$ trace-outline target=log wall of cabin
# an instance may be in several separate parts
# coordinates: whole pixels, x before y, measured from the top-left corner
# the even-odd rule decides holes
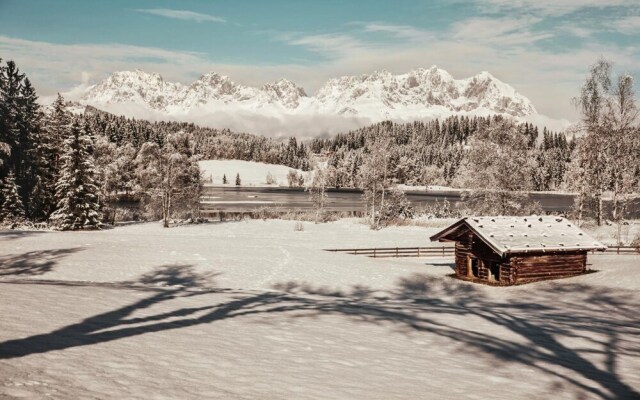
[[[471,249],[471,236],[466,234],[456,239],[455,248],[455,252],[456,272],[457,276],[462,277],[466,277],[468,269],[468,257],[470,253]]]
[[[462,277],[468,277],[468,270],[469,256],[478,259],[478,279],[489,281],[490,269],[490,265],[495,262],[500,264],[500,282],[511,283],[515,282],[511,266],[507,260],[503,259],[490,248],[486,243],[469,231],[465,231],[456,238],[455,253],[456,275]]]
[[[577,251],[575,252],[549,253],[533,253],[518,255],[514,255],[510,257],[510,265],[513,271],[514,279],[513,283],[531,280],[536,280],[557,278],[575,275],[586,272],[587,251]]]

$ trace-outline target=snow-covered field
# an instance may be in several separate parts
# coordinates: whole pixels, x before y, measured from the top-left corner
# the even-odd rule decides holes
[[[0,398],[85,398],[356,399],[427,398],[450,399],[611,399],[639,398],[640,391],[640,256],[591,255],[588,262],[599,272],[568,279],[507,288],[491,287],[456,281],[446,276],[452,272],[450,259],[376,259],[326,252],[322,248],[425,245],[437,228],[395,227],[376,232],[349,219],[322,225],[305,223],[303,232],[294,231],[294,221],[255,221],[205,224],[162,229],[158,223],[139,224],[97,232],[0,232]]]
[[[290,170],[294,170],[301,174],[306,174],[302,171],[287,166],[274,164],[269,164],[251,161],[235,160],[204,160],[199,162],[200,168],[207,183],[211,182],[214,185],[223,185],[223,175],[226,175],[229,186],[234,186],[236,175],[240,175],[242,186],[288,186],[287,176]],[[274,184],[269,185],[266,178],[268,173],[272,174],[276,181]]]

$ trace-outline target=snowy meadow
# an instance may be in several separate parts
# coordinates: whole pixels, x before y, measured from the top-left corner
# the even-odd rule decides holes
[[[252,221],[163,227],[157,223],[138,224],[94,232],[34,232],[4,231],[0,236],[0,393],[1,397],[114,398],[315,398],[385,399],[432,396],[436,398],[483,398],[486,386],[501,387],[495,398],[636,398],[640,392],[640,301],[639,256],[596,255],[589,258],[590,267],[599,272],[567,279],[506,288],[469,284],[451,278],[451,258],[377,259],[327,252],[323,248],[379,246],[424,246],[437,228],[393,227],[376,232],[353,219],[318,225],[305,222],[303,231],[294,231],[294,221]]]

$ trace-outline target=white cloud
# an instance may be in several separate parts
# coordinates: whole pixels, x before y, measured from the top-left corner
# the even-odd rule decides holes
[[[208,64],[202,54],[193,52],[179,52],[150,47],[146,47],[118,44],[57,44],[40,41],[32,41],[4,36],[0,36],[0,53],[6,59],[12,59],[26,72],[40,93],[49,94],[65,90],[81,82],[88,83],[86,78],[100,79],[114,71],[129,70],[137,68],[160,72],[170,79],[181,80],[207,71]]]
[[[474,42],[491,43],[501,45],[521,45],[534,43],[540,40],[553,36],[550,32],[534,33],[532,30],[533,26],[541,21],[541,18],[527,17],[520,18],[473,18],[453,24],[453,39],[462,40],[469,42]]]
[[[559,31],[568,33],[576,37],[584,39],[591,36],[601,28],[596,28],[592,27],[588,28],[579,26],[572,24],[565,24],[557,27]]]
[[[640,34],[640,16],[630,16],[613,22],[613,26],[617,31],[626,34]]]
[[[575,12],[576,11],[588,8],[594,8],[599,9],[613,7],[637,6],[637,0],[476,0],[478,7],[486,12],[509,11],[517,11],[527,13],[535,13],[540,15],[555,16],[559,16]]]
[[[207,14],[184,10],[165,9],[161,8],[157,8],[153,9],[137,9],[136,11],[149,14],[175,19],[196,21],[197,22],[219,22],[223,23],[227,21],[220,17],[213,15]]]
[[[348,35],[342,34],[323,34],[319,35],[312,35],[295,37],[285,36],[285,41],[291,45],[302,46],[306,47],[308,50],[328,56],[339,56],[353,54],[362,51],[366,44]]]
[[[408,39],[414,41],[433,39],[433,34],[427,31],[413,27],[398,25],[393,25],[382,23],[371,23],[363,25],[366,32],[381,32],[393,35],[394,37]]]

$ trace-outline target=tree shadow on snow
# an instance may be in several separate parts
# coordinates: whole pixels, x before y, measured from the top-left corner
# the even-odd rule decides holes
[[[60,249],[33,251],[17,255],[8,255],[0,257],[0,278],[33,276],[42,275],[48,272],[52,271],[59,259],[70,254],[80,251],[83,248],[67,248],[65,249]]]
[[[0,242],[13,240],[22,238],[30,236],[34,236],[44,234],[50,231],[34,231],[12,230],[0,230]]]
[[[455,271],[456,269],[456,265],[454,262],[440,261],[430,261],[425,263],[426,266],[446,266],[450,268],[451,270]]]
[[[167,265],[163,266],[143,275],[137,282],[144,285],[161,286],[178,286],[182,288],[205,288],[215,286],[214,278],[217,274],[212,272],[206,273],[196,273],[192,266],[184,264],[176,264],[172,265]]]
[[[223,291],[211,289],[212,277],[199,275],[188,265],[164,267],[141,278],[139,283],[156,285],[151,295],[121,308],[93,316],[79,322],[48,333],[0,343],[0,358],[6,359],[111,341],[149,333],[184,328],[252,315],[281,315],[288,318],[308,318],[326,315],[338,315],[363,324],[384,325],[403,333],[434,335],[461,345],[460,350],[499,366],[522,365],[551,377],[563,388],[576,391],[578,395],[604,399],[639,398],[640,393],[624,381],[617,371],[618,357],[640,359],[640,310],[632,295],[577,284],[563,283],[531,286],[504,298],[493,298],[486,295],[488,289],[463,282],[415,274],[400,280],[395,289],[381,294],[363,286],[357,286],[345,291],[294,282],[284,282],[274,286],[279,292],[226,292],[225,301],[209,304],[209,296],[202,307],[177,308],[140,317],[132,317],[133,312],[149,311],[152,306],[174,299],[214,294]],[[170,283],[179,285],[171,288],[156,288]],[[500,338],[489,332],[501,332]],[[484,323],[474,324],[479,319]]]

